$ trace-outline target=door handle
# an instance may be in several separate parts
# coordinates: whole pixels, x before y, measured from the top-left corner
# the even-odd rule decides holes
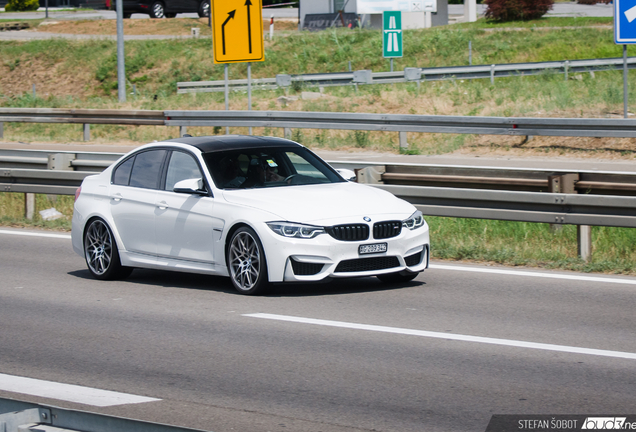
[[[121,194],[118,193],[112,196],[111,195],[111,199],[117,202],[121,201],[123,197]]]
[[[160,201],[162,202],[156,203],[156,205],[157,207],[162,210],[166,210],[168,208],[168,204],[164,201]]]

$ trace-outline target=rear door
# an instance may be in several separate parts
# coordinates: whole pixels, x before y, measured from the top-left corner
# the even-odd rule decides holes
[[[143,151],[126,160],[114,170],[109,196],[110,200],[111,213],[124,247],[127,251],[152,256],[156,255],[155,214],[156,198],[163,168],[168,151],[164,149]]]

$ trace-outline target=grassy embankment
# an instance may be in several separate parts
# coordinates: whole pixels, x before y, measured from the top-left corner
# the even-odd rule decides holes
[[[177,109],[223,109],[223,94],[175,95],[176,82],[222,79],[223,67],[211,64],[209,39],[167,41],[135,41],[126,43],[128,80],[140,93],[121,106],[116,100],[116,50],[114,42],[101,40],[83,41],[56,40],[3,43],[0,47],[1,68],[0,107],[51,107]],[[254,91],[253,109],[267,110],[276,109],[313,111],[522,116],[603,117],[621,114],[622,86],[620,71],[575,75],[566,82],[561,75],[498,79],[493,87],[488,80],[433,82],[418,87],[412,84],[360,86],[358,93],[350,87],[326,88],[322,99],[290,101],[283,106],[277,99],[283,91]],[[429,217],[434,258],[481,260],[512,265],[521,265],[636,274],[635,230],[593,227],[594,254],[589,264],[576,258],[576,236],[574,226],[552,231],[548,225]],[[498,26],[482,23],[438,29],[405,32],[405,58],[395,61],[395,69],[411,66],[428,67],[467,64],[467,42],[473,41],[473,64],[483,64],[612,57],[621,57],[621,47],[614,45],[611,30],[589,27],[610,24],[610,19],[568,19],[563,18],[513,25],[523,30],[486,29]],[[253,64],[253,77],[270,77],[278,73],[343,72],[351,60],[353,69],[387,70],[388,62],[380,57],[381,43],[379,32],[338,30],[312,34],[293,32],[266,44],[266,62]],[[587,141],[559,140],[558,144],[538,138],[519,149],[519,138],[409,134],[412,153],[437,154],[459,151],[480,153],[503,152],[554,155],[566,153],[578,156],[634,158],[633,140]],[[333,149],[367,149],[398,152],[396,134],[355,132],[298,130],[294,137],[310,147]],[[66,142],[80,138],[77,125],[5,124],[5,140]],[[140,143],[177,136],[177,129],[153,127],[93,126],[91,132],[95,142],[127,141]],[[35,223],[22,220],[23,204],[21,194],[0,195],[0,224],[68,228],[70,221],[42,222],[36,213]],[[70,217],[72,197],[60,197],[55,204],[39,195],[38,210],[54,206]],[[246,94],[232,93],[231,109],[246,109]],[[246,65],[231,65],[230,78],[245,78]],[[189,128],[190,134],[213,134],[211,128]],[[31,82],[37,83],[41,97],[30,97]],[[280,135],[282,131],[257,129],[255,133]],[[296,95],[306,89],[294,88],[289,95]],[[546,30],[536,28],[547,25],[559,28]],[[630,78],[630,89],[635,89],[636,80]],[[582,23],[588,27],[571,28]]]
[[[176,95],[176,83],[182,81],[218,80],[223,78],[223,66],[211,63],[210,39],[200,39],[132,41],[126,43],[128,91],[135,85],[139,95],[129,94],[127,104],[118,104],[116,96],[116,47],[113,41],[99,40],[75,41],[62,39],[25,42],[4,42],[0,48],[0,107],[54,107],[164,109],[224,109],[223,93]],[[573,74],[566,83],[562,74],[498,79],[493,87],[488,80],[456,80],[424,83],[419,89],[415,84],[359,86],[358,92],[352,87],[325,88],[323,98],[280,102],[283,91],[253,91],[253,110],[275,110],[463,115],[578,117],[602,117],[622,114],[622,80],[620,71],[591,74]],[[604,18],[553,18],[511,26],[531,26],[526,29],[492,31],[484,28],[499,26],[480,22],[438,29],[404,31],[404,58],[395,60],[396,71],[408,66],[430,67],[468,64],[468,43],[472,40],[474,64],[484,64],[612,57],[621,57],[621,47],[614,44],[611,29],[592,27],[612,22]],[[350,61],[353,69],[388,70],[389,62],[381,57],[381,39],[378,31],[335,30],[316,33],[285,31],[285,36],[266,43],[266,61],[252,64],[253,77],[272,77],[279,73],[309,73],[345,71]],[[409,137],[410,152],[424,154],[491,150],[512,151],[522,140],[518,137],[492,137],[411,133]],[[298,130],[295,138],[311,146],[330,149],[355,148],[399,152],[396,133]],[[635,145],[612,139],[612,145],[579,145],[570,139],[559,139],[559,146],[551,139],[540,139],[526,146],[526,151],[559,155],[564,152],[605,157],[609,155],[634,156]],[[4,139],[26,141],[77,141],[81,136],[77,125],[6,124]],[[91,133],[94,142],[130,141],[145,142],[177,136],[177,128],[93,125]],[[230,107],[233,111],[247,109],[246,92],[232,92]],[[245,78],[246,64],[230,65],[230,78]],[[191,128],[192,134],[209,134],[215,132],[209,128]],[[280,130],[257,129],[256,133],[281,134]],[[37,99],[31,96],[31,85],[37,85]],[[319,90],[295,88],[289,93],[296,97],[301,90]],[[184,29],[201,23],[193,19],[193,24],[183,24]],[[549,31],[540,28],[550,25],[557,27]],[[636,88],[636,78],[632,78],[630,88]]]

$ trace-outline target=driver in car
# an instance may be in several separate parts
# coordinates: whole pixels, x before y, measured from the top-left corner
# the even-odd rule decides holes
[[[285,177],[280,176],[276,171],[278,165],[273,158],[265,156],[260,158],[255,158],[250,161],[250,169],[248,175],[248,179],[243,183],[241,187],[252,187],[266,184],[264,183],[284,181]]]

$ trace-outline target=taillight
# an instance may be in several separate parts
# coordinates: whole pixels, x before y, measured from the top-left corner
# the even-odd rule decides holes
[[[79,197],[81,192],[81,187],[77,188],[77,189],[75,193],[75,200],[76,202]]]

